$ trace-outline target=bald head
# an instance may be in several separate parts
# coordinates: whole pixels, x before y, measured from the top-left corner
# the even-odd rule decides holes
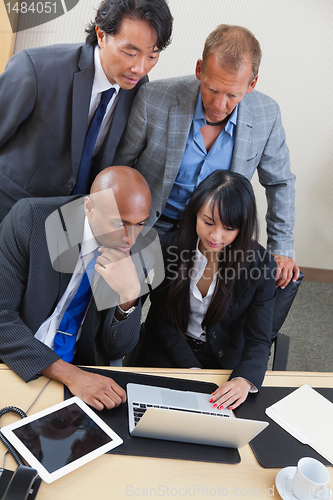
[[[112,188],[115,197],[117,202],[123,197],[133,199],[133,197],[139,201],[139,199],[151,202],[151,195],[149,187],[143,176],[133,168],[125,166],[112,166],[101,171],[96,177],[91,187],[90,194],[103,191]]]
[[[101,171],[95,179],[91,187],[90,194],[85,200],[85,210],[90,226],[95,237],[99,244],[109,247],[114,246],[118,248],[122,246],[119,237],[114,245],[115,234],[110,234],[117,230],[128,228],[121,232],[126,235],[132,234],[132,238],[127,237],[126,241],[130,238],[130,245],[134,244],[136,237],[142,229],[146,220],[149,216],[151,201],[151,195],[149,187],[145,179],[139,172],[132,168],[124,166],[112,166]],[[140,228],[135,230],[129,230],[129,228]]]

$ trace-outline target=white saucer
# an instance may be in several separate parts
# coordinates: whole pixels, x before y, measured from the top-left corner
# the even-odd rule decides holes
[[[283,500],[295,500],[296,498],[292,491],[292,481],[294,476],[296,472],[297,467],[293,466],[291,467],[287,467],[279,471],[276,477],[275,482],[277,490],[279,494]]]
[[[292,491],[292,481],[294,476],[296,472],[297,467],[286,467],[278,472],[275,481],[276,487],[279,494],[283,500],[298,500],[295,496]],[[330,495],[328,500],[332,500],[332,490],[330,490]]]

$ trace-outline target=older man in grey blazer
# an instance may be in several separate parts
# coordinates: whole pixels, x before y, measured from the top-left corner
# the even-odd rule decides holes
[[[219,25],[206,39],[202,59],[197,62],[196,75],[162,80],[149,83],[138,92],[123,136],[116,153],[114,163],[135,166],[149,182],[153,197],[150,221],[161,234],[176,225],[188,200],[196,186],[215,169],[222,168],[238,172],[250,179],[258,169],[259,180],[266,190],[268,208],[266,217],[267,221],[268,248],[275,254],[278,266],[277,285],[284,288],[291,279],[298,279],[299,270],[293,259],[294,193],[294,175],[290,172],[289,154],[282,125],[279,107],[271,98],[255,90],[261,57],[261,51],[259,43],[251,32],[240,26]]]
[[[5,70],[0,76],[0,222],[14,203],[22,198],[37,196],[64,196],[88,193],[91,183],[98,172],[112,164],[115,151],[125,127],[134,97],[139,87],[148,80],[147,75],[158,61],[160,51],[169,44],[172,27],[172,17],[165,0],[104,0],[97,11],[95,20],[87,28],[86,44],[63,44],[24,50],[14,55],[9,61]]]

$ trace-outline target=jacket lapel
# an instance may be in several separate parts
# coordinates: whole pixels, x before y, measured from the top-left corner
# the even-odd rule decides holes
[[[252,113],[251,107],[247,100],[247,93],[239,104],[238,113],[236,132],[236,136],[231,165],[231,170],[237,172],[244,174],[244,166],[246,170],[246,162],[254,158],[256,154],[254,149]]]
[[[97,170],[93,172],[96,174],[103,169],[108,167],[113,164],[113,160],[117,146],[118,146],[120,139],[125,128],[132,104],[134,98],[141,85],[147,82],[149,78],[145,77],[132,89],[128,90],[120,89],[118,99],[112,119],[111,125],[100,150],[97,155],[94,163],[97,164]]]
[[[72,159],[72,168],[74,177],[76,178],[78,173],[84,143],[87,129],[88,118],[92,87],[94,76],[94,62],[93,57],[94,51],[94,47],[87,45],[83,45],[80,58],[78,62],[79,71],[73,75],[73,89],[72,112],[72,137],[71,141]]]
[[[59,209],[58,213],[61,218],[62,230],[58,235],[58,238],[66,242],[67,249],[59,256],[59,261],[60,291],[59,297],[61,298],[67,287],[70,281],[79,257],[80,247],[83,239],[84,219],[83,198],[79,198],[65,205]]]
[[[68,197],[69,202],[59,207],[50,200],[51,208],[47,209],[49,214],[45,221],[45,226],[40,229],[42,235],[38,243],[39,247],[36,253],[36,259],[31,261],[30,265],[32,269],[37,265],[42,271],[40,278],[46,285],[46,293],[40,294],[39,301],[40,299],[39,309],[42,315],[32,319],[36,322],[34,326],[36,332],[43,321],[53,313],[54,309],[63,295],[71,279],[78,257],[77,245],[73,243],[78,237],[82,242],[83,222],[84,215],[77,216],[78,210],[67,227],[66,220],[71,212],[70,208],[73,202],[78,203],[75,197]],[[81,233],[77,237],[67,237],[70,231],[69,227],[75,227],[77,233],[78,229],[79,220],[81,220]],[[30,253],[35,256],[35,251]]]
[[[178,104],[169,108],[167,128],[167,152],[164,176],[162,198],[166,201],[176,178],[184,153],[188,136],[192,122],[198,96],[200,83],[195,77],[186,84],[182,86],[177,94]]]
[[[117,105],[116,105],[112,119],[111,125],[103,142],[102,146],[95,159],[94,163],[98,165],[98,171],[94,172],[96,176],[97,173],[108,166],[112,165],[116,147],[118,144],[126,124],[131,105],[131,101],[128,99],[128,95],[126,90],[120,89]]]

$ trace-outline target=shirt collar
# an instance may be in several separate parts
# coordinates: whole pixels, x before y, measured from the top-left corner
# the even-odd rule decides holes
[[[92,95],[102,92],[111,88],[115,88],[115,96],[119,93],[120,88],[118,84],[111,84],[107,78],[101,64],[99,51],[99,47],[97,44],[94,51],[94,56],[95,72],[93,85],[92,90]]]
[[[93,234],[90,226],[87,217],[85,217],[84,225],[83,238],[81,248],[81,254],[83,257],[94,251],[96,249],[100,247]]]
[[[208,262],[207,258],[203,255],[199,249],[199,245],[200,239],[198,238],[195,251],[194,257],[194,261],[192,271],[193,278],[191,278],[190,285],[190,289],[193,294],[197,299],[202,300],[202,297],[197,287],[197,283],[201,278],[206,267]],[[217,278],[217,271],[214,275],[213,280],[209,288],[209,290],[205,298],[207,300],[210,298],[214,291]]]
[[[207,258],[203,255],[199,249],[199,245],[200,239],[198,238],[197,242],[194,256],[193,267],[192,269],[194,269],[193,274],[194,278],[192,279],[191,280],[191,287],[195,287],[197,283],[200,279],[206,267],[208,262]]]
[[[238,105],[239,104],[237,104],[232,113],[224,129],[231,137],[233,135],[235,126],[237,125]],[[206,120],[205,118],[202,103],[201,92],[199,89],[199,92],[195,111],[193,119],[194,121],[203,120],[206,124]]]
[[[207,259],[199,249],[200,238],[197,239],[197,240],[195,252],[195,262],[201,262],[205,264],[205,268],[208,262],[208,260]]]

